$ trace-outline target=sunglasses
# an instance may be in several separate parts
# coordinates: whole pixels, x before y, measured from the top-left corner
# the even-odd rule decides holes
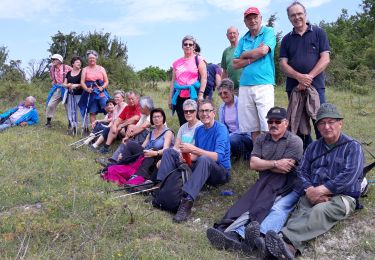
[[[276,124],[278,125],[282,123],[284,120],[268,120],[267,123],[271,125],[275,123]]]
[[[192,43],[184,43],[183,46],[187,47],[191,47],[195,45]]]
[[[192,114],[197,110],[184,110],[184,114]]]

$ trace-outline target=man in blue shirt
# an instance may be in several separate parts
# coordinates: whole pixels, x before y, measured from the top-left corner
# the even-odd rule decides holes
[[[327,67],[330,61],[330,46],[326,34],[323,29],[316,26],[310,25],[307,21],[307,16],[305,7],[300,3],[296,1],[291,4],[287,9],[288,17],[293,26],[293,30],[282,38],[280,50],[280,69],[287,75],[286,84],[286,90],[289,98],[294,88],[299,91],[303,91],[310,87],[315,88],[319,95],[320,100],[320,104],[325,103],[325,78],[324,71]],[[312,142],[311,135],[301,136],[305,147]],[[320,137],[319,133],[316,134],[318,139]]]
[[[240,40],[234,53],[233,68],[237,69],[244,68],[240,80],[239,96],[238,107],[241,112],[239,115],[240,132],[245,132],[252,133],[252,140],[255,140],[260,133],[268,131],[268,127],[266,117],[267,113],[274,105],[274,89],[275,79],[274,56],[274,51],[276,44],[276,37],[272,28],[261,26],[262,18],[258,9],[254,7],[249,7],[244,14],[244,20],[245,24],[249,30]]]
[[[361,190],[361,184],[363,177],[364,156],[361,148],[361,144],[340,131],[343,125],[343,118],[332,103],[323,103],[319,109],[317,115],[316,124],[322,136],[323,137],[308,146],[305,152],[301,163],[297,171],[298,176],[302,183],[304,194],[301,198],[295,210],[288,221],[286,225],[278,235],[275,231],[268,231],[266,235],[266,245],[270,253],[279,259],[294,259],[297,249],[300,253],[304,248],[305,242],[325,233],[340,221],[349,217],[359,205],[358,200]]]
[[[190,215],[193,204],[201,189],[205,184],[216,185],[223,184],[229,181],[231,165],[230,158],[230,148],[229,135],[226,126],[215,120],[215,108],[212,102],[208,100],[203,100],[198,111],[200,119],[203,124],[196,129],[194,136],[194,144],[188,143],[180,143],[179,150],[183,153],[190,153],[191,159],[194,163],[192,165],[192,174],[187,182],[183,185],[182,189],[185,195],[181,202],[177,212],[173,219],[176,222],[186,221]],[[170,171],[176,168],[181,164],[182,158],[175,158],[174,153],[165,153],[157,175],[157,180],[163,180]]]

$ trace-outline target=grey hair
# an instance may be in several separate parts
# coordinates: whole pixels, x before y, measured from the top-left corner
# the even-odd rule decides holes
[[[216,110],[216,109],[215,105],[213,101],[208,99],[204,99],[206,100],[201,101],[200,106],[199,104],[200,107],[204,105],[205,104],[210,104],[215,112]]]
[[[196,101],[191,99],[188,99],[184,101],[183,104],[183,109],[185,109],[187,107],[191,107],[195,110],[197,110],[197,108],[198,106]]]
[[[114,91],[114,96],[118,95],[118,94],[122,96],[124,99],[125,97],[125,92],[122,90],[118,90]]]
[[[25,99],[27,99],[33,104],[37,103],[36,102],[36,98],[32,96],[29,96]]]
[[[94,50],[87,50],[86,54],[86,58],[88,58],[88,57],[91,53],[93,55],[97,58],[98,57],[98,53]]]
[[[224,78],[221,82],[219,86],[218,85],[218,90],[224,88],[225,88],[232,92],[234,91],[234,83],[231,79],[227,78]]]
[[[304,5],[300,2],[298,1],[293,1],[295,2],[291,2],[293,3],[287,7],[286,12],[287,10],[287,14],[289,17],[289,12],[290,8],[296,5],[300,5],[303,9],[305,14],[306,14],[306,9]]]
[[[126,98],[127,97],[131,95],[135,95],[138,99],[139,98],[139,94],[134,91],[130,90],[132,91],[128,91],[126,94]]]
[[[142,108],[146,108],[146,107],[151,111],[153,108],[154,110],[154,103],[151,97],[147,96],[143,96],[142,98],[141,96],[139,103]]]
[[[182,40],[182,48],[184,44],[184,42],[188,40],[193,41],[194,45],[196,44],[196,40],[193,36],[189,35],[186,35]]]

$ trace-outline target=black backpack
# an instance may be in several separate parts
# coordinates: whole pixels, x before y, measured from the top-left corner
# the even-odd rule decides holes
[[[152,206],[168,211],[176,213],[178,209],[183,195],[182,187],[186,181],[190,178],[192,172],[190,168],[187,164],[183,163],[177,168],[169,173],[166,177],[161,183],[159,190],[155,191],[153,194]]]

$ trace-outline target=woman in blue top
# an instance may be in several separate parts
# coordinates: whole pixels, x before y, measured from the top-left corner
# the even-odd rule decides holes
[[[164,110],[160,108],[155,108],[150,113],[150,122],[153,127],[153,129],[148,135],[142,145],[141,145],[134,141],[128,141],[123,153],[120,156],[118,160],[120,164],[129,164],[135,162],[139,157],[143,155],[144,159],[135,174],[127,177],[126,185],[137,185],[146,181],[152,178],[152,174],[158,160],[160,160],[164,150],[173,146],[174,136],[172,130],[165,126],[166,118]],[[105,179],[117,182],[116,181],[112,173],[119,174],[123,174],[111,168],[113,167],[121,168],[121,165],[109,166],[107,173],[102,177]],[[112,176],[107,176],[109,172]],[[123,175],[120,177],[124,178]]]
[[[239,126],[238,111],[238,98],[234,94],[234,84],[232,80],[225,78],[221,82],[217,90],[218,94],[223,102],[220,106],[219,111],[219,121],[224,124],[227,128],[230,135],[231,156],[237,158],[243,157],[249,160],[253,146],[250,134],[245,132],[240,132]]]

